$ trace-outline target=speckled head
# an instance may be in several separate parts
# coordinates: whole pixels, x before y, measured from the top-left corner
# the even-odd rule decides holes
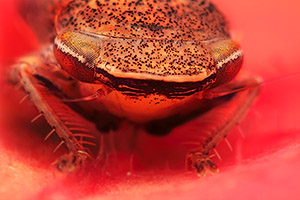
[[[121,1],[77,0],[70,2],[60,10],[56,22],[58,35],[55,41],[55,53],[58,61],[65,70],[80,80],[87,82],[101,82],[117,89],[122,85],[143,90],[142,85],[147,85],[149,93],[161,93],[161,87],[170,88],[163,94],[180,92],[175,88],[185,89],[189,94],[230,81],[240,69],[242,58],[242,54],[238,45],[230,39],[224,17],[209,1],[181,1],[177,0],[165,1]]]

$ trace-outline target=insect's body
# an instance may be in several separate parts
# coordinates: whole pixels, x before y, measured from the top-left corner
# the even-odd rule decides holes
[[[201,109],[207,102],[206,97],[221,88],[228,91],[247,86],[237,85],[231,87],[225,85],[233,79],[238,72],[242,62],[242,53],[237,43],[230,39],[227,26],[223,16],[212,3],[205,1],[136,1],[121,1],[78,0],[74,1],[67,1],[58,6],[55,22],[57,33],[54,43],[53,50],[58,64],[54,64],[58,71],[58,65],[75,79],[78,91],[61,92],[65,98],[75,98],[75,101],[86,100],[91,98],[95,100],[90,106],[95,110],[104,111],[119,118],[142,124],[179,115],[187,115]],[[209,161],[208,156],[211,149],[225,134],[225,130],[223,135],[217,136],[218,140],[213,138],[207,139],[205,150],[190,154],[187,158],[187,163],[201,173],[205,167],[214,170],[215,166]],[[37,74],[58,87],[62,91],[68,86],[59,83],[56,76],[43,74],[38,68],[34,67],[33,74]],[[28,76],[25,68],[21,80]],[[241,109],[240,115],[245,112],[245,108]],[[254,94],[248,102],[252,101],[255,96]],[[224,130],[230,128],[224,124]],[[47,110],[39,110],[45,114]],[[71,145],[75,141],[69,141]]]
[[[212,3],[204,1],[188,1],[184,2],[176,1],[163,1],[159,2],[145,1],[132,2],[123,1],[111,2],[89,1],[72,1],[62,8],[57,17],[56,26],[59,34],[55,41],[55,55],[62,67],[72,75],[82,81],[98,84],[105,84],[114,92],[106,97],[103,101],[109,111],[116,115],[140,122],[166,117],[186,109],[189,105],[194,110],[200,102],[193,100],[190,96],[231,80],[239,70],[242,58],[242,54],[237,44],[229,38],[225,20]],[[223,70],[226,66],[228,71]]]

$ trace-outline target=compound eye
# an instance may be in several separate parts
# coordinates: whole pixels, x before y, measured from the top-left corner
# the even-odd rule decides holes
[[[232,40],[219,40],[217,41],[211,42],[207,45],[210,50],[211,53],[215,62],[216,70],[216,80],[212,87],[216,87],[223,84],[227,83],[233,79],[236,76],[240,69],[243,61],[243,54],[238,43]]]
[[[95,63],[99,56],[101,48],[101,40],[98,38],[90,34],[83,32],[67,31],[61,33],[55,38],[54,47],[54,53],[57,60],[63,69],[75,78],[80,81],[92,83],[94,82]]]

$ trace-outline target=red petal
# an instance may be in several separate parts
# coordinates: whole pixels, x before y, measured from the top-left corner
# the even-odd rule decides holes
[[[300,95],[298,91],[300,83],[299,76],[289,77],[273,82],[266,82],[262,89],[261,95],[249,113],[240,125],[246,137],[242,139],[235,128],[228,137],[235,152],[230,152],[224,141],[217,149],[223,158],[220,174],[200,179],[193,175],[173,172],[154,172],[153,176],[129,177],[114,177],[92,176],[89,172],[78,177],[58,177],[47,167],[55,157],[49,150],[49,146],[37,145],[43,143],[43,135],[38,135],[49,130],[36,130],[28,123],[35,114],[29,103],[18,106],[18,99],[23,98],[19,92],[10,97],[12,88],[4,83],[5,76],[1,73],[0,112],[0,196],[4,199],[19,199],[34,198],[38,199],[77,198],[85,199],[91,194],[94,198],[109,199],[115,198],[138,199],[198,199],[202,198],[207,199],[297,199],[300,162],[299,130],[300,126]],[[228,17],[237,38],[242,37],[241,43],[245,56],[245,60],[242,70],[246,70],[262,76],[266,80],[280,78],[286,74],[294,74],[298,72],[300,64],[298,46],[300,42],[300,28],[297,21],[300,17],[299,1],[277,1],[257,0],[251,1],[217,0],[218,5]],[[31,32],[24,24],[16,14],[12,1],[3,1],[0,19],[2,63],[19,55],[26,50],[31,50],[37,45]],[[1,72],[3,72],[4,65],[1,63]],[[53,147],[55,142],[53,138]]]

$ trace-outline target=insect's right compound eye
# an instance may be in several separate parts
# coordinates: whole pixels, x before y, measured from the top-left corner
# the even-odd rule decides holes
[[[207,45],[214,60],[216,69],[216,80],[212,87],[216,87],[218,86],[229,82],[236,76],[240,69],[243,61],[243,54],[238,43],[230,39],[226,39],[224,40],[220,40],[208,43]]]
[[[67,31],[62,33],[61,33],[55,38],[54,47],[54,53],[56,58],[62,69],[67,72],[75,78],[80,81],[92,83],[94,82],[95,61],[99,56],[101,48],[101,40],[83,32]]]

